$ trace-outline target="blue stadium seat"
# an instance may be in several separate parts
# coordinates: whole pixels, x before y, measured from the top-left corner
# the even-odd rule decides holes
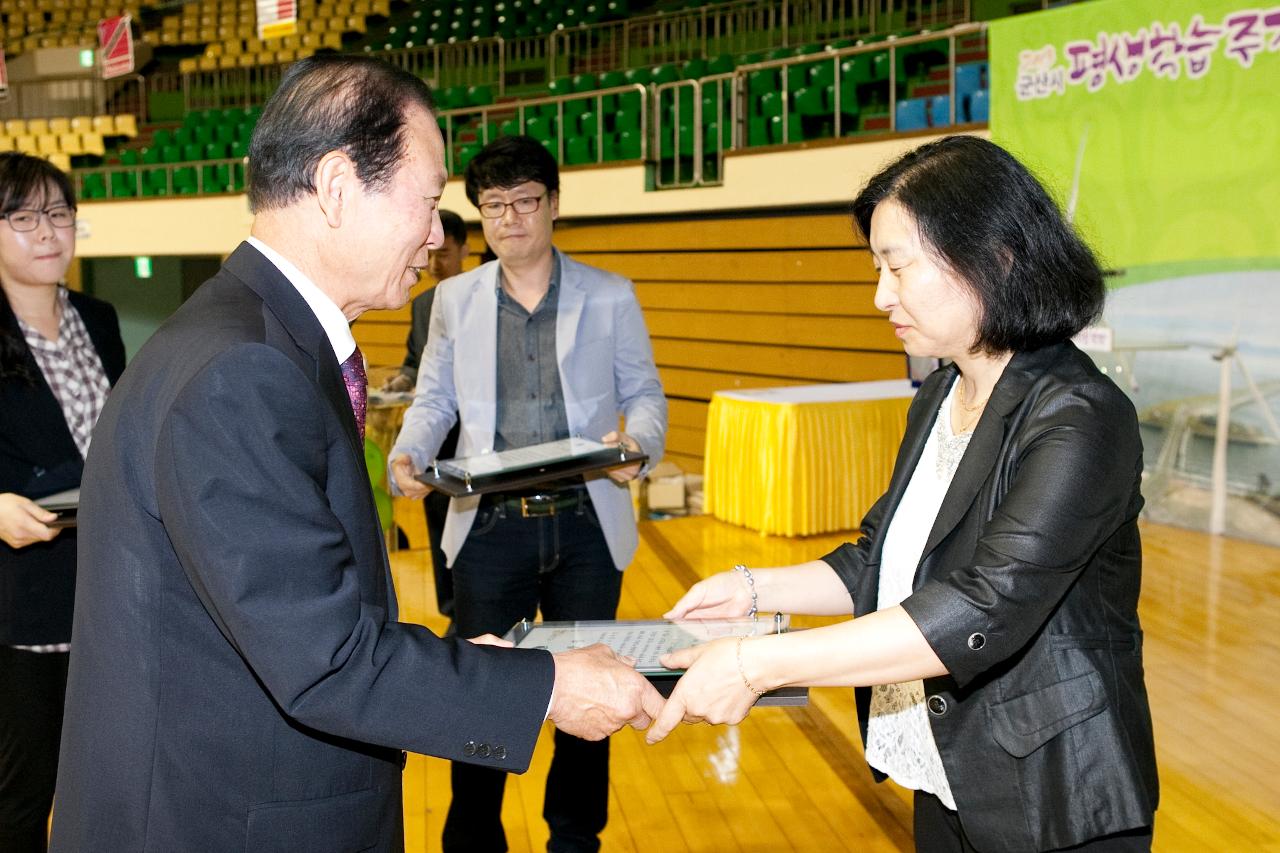
[[[928,98],[929,120],[930,125],[934,127],[941,127],[951,124],[950,113],[950,97],[946,95],[938,95]]]
[[[986,87],[987,64],[983,62],[977,62],[956,65],[956,88],[957,104],[963,104],[974,92]]]
[[[969,120],[972,122],[989,122],[989,96],[987,89],[981,89],[971,95],[968,104]]]
[[[908,131],[925,129],[929,127],[927,98],[901,99],[896,103],[896,131]]]

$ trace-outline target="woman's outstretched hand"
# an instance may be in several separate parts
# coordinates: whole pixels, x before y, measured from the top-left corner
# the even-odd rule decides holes
[[[734,570],[713,575],[693,585],[662,618],[669,619],[707,619],[744,617],[748,615],[752,604],[751,590],[743,574]]]
[[[743,720],[759,696],[748,688],[738,665],[739,638],[731,637],[669,653],[659,660],[668,669],[687,670],[677,683],[661,712],[646,734],[647,743],[653,744],[663,740],[680,722],[720,724],[735,724]]]

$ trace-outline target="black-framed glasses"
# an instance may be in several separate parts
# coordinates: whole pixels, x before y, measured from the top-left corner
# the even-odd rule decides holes
[[[480,203],[478,207],[481,217],[488,219],[499,219],[503,217],[507,208],[511,208],[518,214],[525,215],[533,213],[539,209],[541,201],[548,193],[545,192],[537,196],[518,198],[511,202],[493,201]]]
[[[43,210],[27,209],[17,209],[4,214],[0,214],[0,218],[8,221],[12,229],[17,232],[29,232],[35,230],[39,225],[42,216],[47,216],[53,226],[59,228],[70,228],[75,226],[76,220],[76,209],[68,206],[59,206]]]

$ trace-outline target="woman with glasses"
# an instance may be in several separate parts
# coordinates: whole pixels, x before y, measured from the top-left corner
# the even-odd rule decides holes
[[[0,850],[10,853],[45,850],[48,817],[54,789],[68,660],[76,566],[76,529],[53,526],[57,517],[37,504],[37,499],[78,487],[93,428],[110,388],[124,368],[125,356],[115,311],[108,304],[69,290],[61,283],[75,253],[76,202],[69,178],[47,161],[16,152],[0,154]]]

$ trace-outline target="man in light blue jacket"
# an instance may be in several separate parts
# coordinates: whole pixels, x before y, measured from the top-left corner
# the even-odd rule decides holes
[[[413,477],[432,462],[455,419],[460,422],[459,457],[499,451],[575,436],[620,443],[656,462],[662,457],[668,413],[641,310],[628,279],[576,262],[552,246],[553,224],[558,215],[559,173],[554,159],[536,139],[504,136],[486,147],[467,167],[466,192],[481,214],[485,239],[499,259],[440,283],[433,307],[430,336],[419,369],[415,397],[391,454],[394,483],[403,494],[419,498],[427,490]],[[451,500],[442,544],[455,580],[455,626],[461,637],[504,632],[522,618],[561,620],[614,619],[621,590],[621,572],[633,558],[638,541],[627,481],[641,473],[638,464],[597,476],[569,478],[526,491]],[[608,742],[589,743],[557,731],[544,808],[552,851],[595,851],[607,818]],[[443,835],[444,851],[506,851],[500,816],[505,774],[455,762],[452,772],[453,798]]]

